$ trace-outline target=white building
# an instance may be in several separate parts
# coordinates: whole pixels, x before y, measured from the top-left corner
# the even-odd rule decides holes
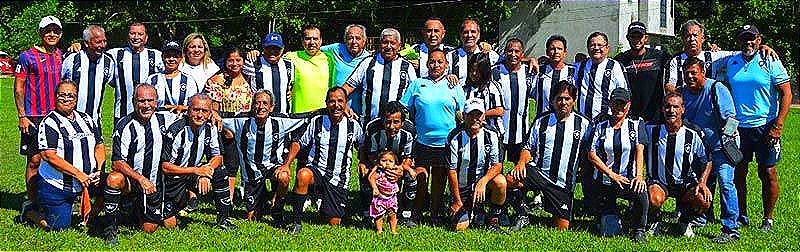
[[[545,54],[545,44],[548,37],[553,34],[561,34],[568,40],[568,63],[576,53],[581,52],[586,53],[586,41],[589,34],[595,31],[601,31],[608,35],[610,56],[630,48],[625,37],[628,25],[632,22],[637,20],[646,24],[650,39],[650,46],[657,48],[665,38],[668,39],[675,36],[673,0],[565,0],[559,1],[549,0],[547,1],[530,1],[518,2],[509,19],[501,22],[499,32],[499,39],[501,46],[508,39],[514,37],[519,38],[525,42],[526,55],[536,57]]]

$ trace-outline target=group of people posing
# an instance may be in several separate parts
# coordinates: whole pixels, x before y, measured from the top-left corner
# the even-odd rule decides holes
[[[48,15],[38,24],[42,43],[22,53],[16,70],[15,95],[21,134],[20,153],[27,156],[26,183],[28,198],[22,209],[21,219],[50,230],[63,230],[72,224],[72,205],[80,199],[86,212],[94,212],[89,197],[106,212],[102,226],[107,242],[117,244],[117,230],[126,208],[146,233],[161,227],[175,228],[180,211],[197,209],[198,195],[212,195],[219,229],[236,229],[230,219],[238,176],[248,220],[258,221],[269,215],[273,224],[294,233],[301,233],[304,207],[315,204],[325,222],[338,226],[345,216],[371,223],[382,233],[385,220],[394,234],[398,223],[412,227],[422,222],[462,229],[478,226],[503,234],[505,225],[516,231],[528,225],[533,201],[540,202],[557,229],[568,229],[577,211],[596,218],[600,235],[619,235],[627,227],[634,242],[644,242],[646,235],[664,231],[660,208],[668,198],[675,198],[679,235],[694,236],[692,228],[716,221],[712,210],[714,190],[719,183],[722,233],[712,240],[722,243],[739,240],[739,226],[748,225],[746,192],[747,167],[755,155],[764,198],[762,230],[770,231],[778,192],[776,166],[780,158],[780,136],[792,97],[787,73],[773,49],[763,45],[757,27],[746,25],[736,35],[741,51],[704,50],[704,26],[693,19],[680,26],[685,50],[673,56],[649,46],[645,23],[633,22],[626,33],[631,49],[609,59],[609,40],[603,32],[590,33],[586,41],[587,58],[567,64],[568,42],[562,35],[551,35],[546,42],[546,55],[534,60],[524,56],[526,42],[516,37],[505,41],[497,52],[480,40],[480,27],[475,19],[463,20],[460,32],[462,45],[456,48],[443,44],[445,29],[440,19],[428,19],[421,30],[423,42],[404,47],[398,30],[389,27],[379,32],[380,48],[372,53],[365,49],[366,28],[356,24],[346,26],[343,43],[323,44],[320,29],[311,25],[303,29],[302,51],[285,52],[281,34],[270,33],[263,37],[260,50],[227,49],[219,62],[212,61],[209,46],[202,34],[191,33],[181,42],[166,40],[160,50],[148,48],[145,25],[131,23],[126,47],[108,49],[104,28],[92,24],[83,31],[83,44],[68,45],[66,57],[58,46],[63,31],[59,19]],[[110,171],[105,169],[106,151],[101,132],[101,106],[106,85],[116,89]],[[358,174],[359,202],[348,202],[351,174]],[[583,205],[573,206],[576,183],[582,183]],[[620,211],[616,199],[629,200],[630,211]],[[514,169],[503,171],[506,160]]]

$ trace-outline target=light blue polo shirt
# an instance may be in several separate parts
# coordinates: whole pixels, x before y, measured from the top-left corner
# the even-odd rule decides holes
[[[365,48],[359,56],[355,57],[351,56],[345,44],[341,43],[335,43],[327,45],[321,47],[320,50],[331,53],[334,57],[335,67],[335,86],[342,86],[360,62],[371,55]],[[361,93],[360,91],[356,91],[348,96],[348,105],[352,110],[358,114],[361,114],[362,100]]]
[[[696,94],[689,90],[687,86],[682,86],[681,91],[684,102],[685,112],[683,116],[684,120],[688,121],[700,127],[703,132],[704,140],[711,150],[715,151],[720,148],[720,139],[721,129],[727,118],[736,116],[736,112],[734,108],[734,104],[729,91],[722,83],[717,83],[715,90],[717,96],[718,104],[712,104],[712,87],[715,81],[712,79],[707,79],[702,91]],[[719,105],[720,116],[718,117],[713,109]]]
[[[414,121],[418,135],[417,142],[430,147],[444,147],[448,133],[456,127],[456,112],[464,109],[465,95],[461,86],[455,86],[451,87],[447,77],[435,82],[427,77],[416,79],[412,82],[401,98],[400,102],[408,108],[414,117]]]
[[[741,53],[729,57],[726,62],[726,78],[731,85],[733,101],[734,101],[737,114],[737,118],[740,122],[739,127],[750,128],[762,126],[776,118],[778,114],[779,105],[779,100],[778,85],[789,82],[789,77],[785,68],[782,64],[780,60],[769,57],[766,59],[762,57],[761,53],[757,53],[749,62],[745,61]]]

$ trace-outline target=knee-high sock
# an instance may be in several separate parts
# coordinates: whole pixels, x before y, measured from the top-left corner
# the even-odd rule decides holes
[[[212,186],[215,200],[215,205],[217,212],[217,219],[218,223],[227,219],[232,208],[232,200],[230,196],[226,172],[222,169],[218,169],[213,176]]]
[[[306,194],[301,195],[296,193],[292,193],[292,198],[291,202],[293,207],[292,213],[292,223],[297,224],[301,223],[302,216],[303,212],[303,205],[307,198]]]
[[[516,214],[520,216],[526,216],[529,211],[528,207],[525,201],[526,197],[526,190],[522,189],[510,189],[508,195],[511,199],[509,203],[511,204],[514,209]]]
[[[357,214],[361,214],[361,212],[365,212],[369,210],[369,207],[371,203],[372,197],[372,189],[367,175],[363,176],[359,176],[359,193],[360,201],[361,205],[359,210],[362,211]]]
[[[413,202],[416,198],[417,186],[417,181],[413,178],[406,172],[401,179],[402,189],[399,200],[399,209],[400,217],[405,218],[413,218],[411,208],[413,208]],[[404,216],[407,212],[408,216]]]
[[[104,206],[107,218],[108,218],[107,228],[112,229],[116,229],[117,223],[120,217],[120,213],[119,206],[121,199],[121,190],[113,188],[107,185],[104,190]]]

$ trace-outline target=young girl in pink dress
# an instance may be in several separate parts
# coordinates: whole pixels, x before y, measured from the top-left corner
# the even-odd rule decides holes
[[[397,182],[399,173],[401,168],[396,164],[397,158],[393,152],[389,151],[385,151],[379,154],[379,163],[373,170],[372,174],[370,174],[369,179],[373,193],[373,198],[370,207],[369,213],[371,217],[375,219],[376,228],[378,234],[382,233],[384,220],[383,217],[388,216],[390,226],[392,234],[396,234],[397,219],[396,214],[398,207],[397,192],[399,191]]]

